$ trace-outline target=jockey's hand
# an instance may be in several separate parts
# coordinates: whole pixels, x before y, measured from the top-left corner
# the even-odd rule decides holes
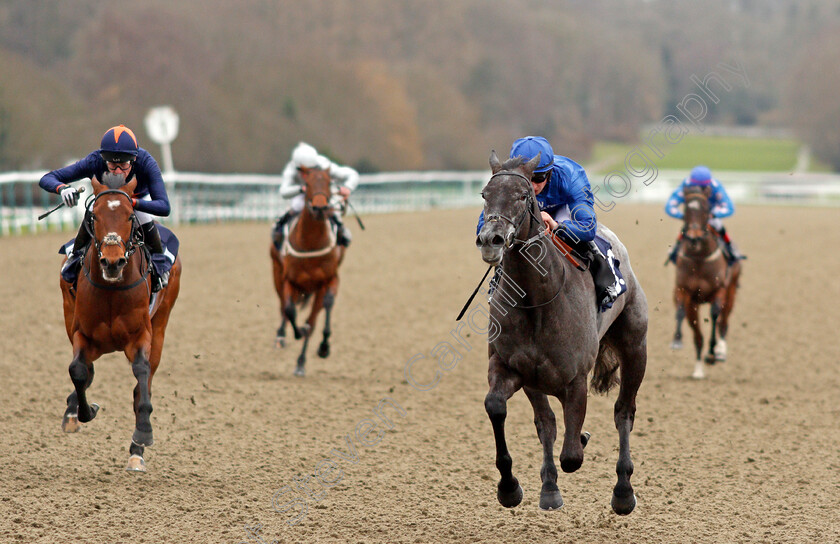
[[[346,201],[348,197],[349,197],[351,193],[350,189],[344,186],[340,186],[338,190],[339,193],[343,198]]]
[[[550,232],[557,228],[558,224],[551,215],[544,211],[541,211],[541,217],[549,233]]]
[[[59,193],[66,207],[72,207],[76,206],[79,200],[79,193],[77,189],[70,186],[65,186]]]

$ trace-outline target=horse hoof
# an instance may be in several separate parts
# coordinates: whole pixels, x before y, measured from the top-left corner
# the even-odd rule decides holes
[[[714,352],[714,357],[715,361],[720,362],[726,362],[727,350],[725,341],[722,340],[721,339],[715,347]]]
[[[693,373],[691,377],[696,380],[704,379],[705,375],[702,361],[698,360],[695,364],[695,368]]]
[[[306,337],[310,336],[311,328],[308,323],[303,325],[300,329],[300,330],[302,337]]]
[[[675,350],[679,350],[683,348],[683,342],[680,340],[673,340],[670,345],[670,349]]]
[[[135,429],[132,438],[132,443],[138,446],[143,447],[150,447],[154,445],[153,432],[151,431],[146,432]]]
[[[548,511],[557,510],[561,508],[564,504],[560,491],[542,492],[540,496],[539,507],[541,510]]]
[[[275,340],[275,348],[284,348],[286,344],[285,339],[285,337],[277,337]]]
[[[497,495],[498,500],[501,505],[507,508],[513,508],[520,504],[523,497],[523,491],[521,486],[515,478],[514,481],[516,487],[513,491],[507,492],[503,491],[501,482],[499,483]]]
[[[79,431],[81,427],[81,423],[79,422],[77,414],[73,413],[74,414],[68,414],[64,416],[61,427],[63,432],[68,433],[74,433]]]
[[[294,376],[301,377],[305,377],[305,371],[304,367],[299,365],[300,366],[297,366],[294,372]]]
[[[146,465],[144,460],[141,456],[137,455],[132,455],[129,459],[128,463],[126,467],[126,471],[133,472],[146,472]]]
[[[329,356],[330,352],[330,348],[329,344],[325,344],[323,343],[321,344],[320,344],[317,352],[318,356],[322,358],[326,358]]]
[[[84,419],[77,416],[79,421],[82,423],[86,423],[91,421],[95,418],[100,407],[97,403],[91,403],[89,406],[89,419]]]
[[[611,506],[614,512],[619,515],[629,515],[634,509],[637,502],[635,495],[631,492],[629,496],[622,498],[617,496],[614,491],[611,501]]]

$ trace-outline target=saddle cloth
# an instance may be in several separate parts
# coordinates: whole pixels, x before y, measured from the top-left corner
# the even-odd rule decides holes
[[[597,234],[594,239],[595,243],[604,255],[615,277],[615,282],[613,288],[617,294],[616,299],[627,291],[626,283],[620,270],[620,262],[612,251],[610,242]],[[613,302],[606,302],[601,304],[599,310],[603,312],[612,307]]]

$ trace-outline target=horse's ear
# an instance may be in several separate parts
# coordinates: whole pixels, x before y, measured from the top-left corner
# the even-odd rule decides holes
[[[530,178],[534,171],[537,166],[539,165],[540,161],[541,153],[539,153],[524,165],[524,169],[526,174]]]
[[[98,180],[96,176],[94,176],[90,179],[94,194],[97,195],[108,188]]]
[[[138,182],[137,178],[135,177],[132,181],[126,184],[122,187],[122,190],[128,194],[129,196],[133,196],[135,190]]]
[[[491,154],[489,161],[491,168],[492,173],[495,174],[499,172],[502,168],[502,165],[497,156],[494,149],[493,151],[492,149]]]

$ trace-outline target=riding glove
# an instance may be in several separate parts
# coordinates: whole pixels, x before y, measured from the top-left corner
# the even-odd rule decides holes
[[[79,193],[77,189],[70,186],[65,186],[59,193],[66,207],[72,207],[76,206],[79,200]]]

